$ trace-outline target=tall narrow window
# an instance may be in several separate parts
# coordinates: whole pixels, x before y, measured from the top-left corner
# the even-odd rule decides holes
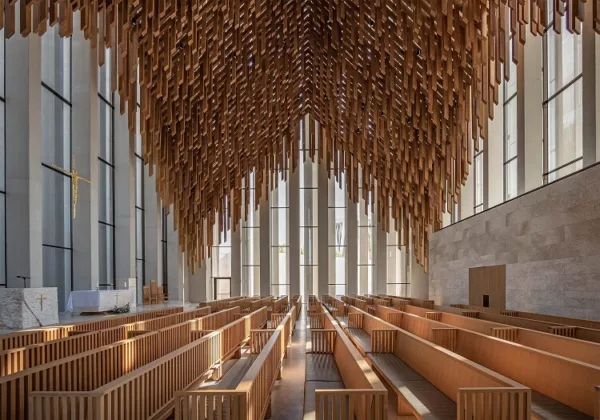
[[[394,209],[393,201],[390,199],[389,217],[390,231],[387,235],[386,243],[387,269],[387,276],[386,280],[387,286],[387,294],[397,296],[409,296],[410,290],[410,277],[407,271],[407,263],[406,246],[399,247],[402,230],[400,223],[396,224],[396,222],[392,216]]]
[[[6,197],[5,174],[5,120],[5,108],[6,104],[5,97],[5,45],[4,28],[0,32],[0,287],[7,287],[6,276]]]
[[[270,212],[271,276],[271,294],[277,296],[289,294],[289,229],[288,225],[289,215],[288,188],[289,171],[287,170],[277,175],[278,182],[276,188],[269,193]],[[262,290],[260,294],[266,294]]]
[[[348,228],[347,223],[347,209],[346,178],[344,173],[340,172],[337,179],[333,170],[328,185],[328,221],[327,225],[328,231],[328,257],[329,263],[328,294],[332,296],[345,295],[347,288],[347,232]]]
[[[213,235],[218,245],[212,246],[211,253],[211,271],[214,291],[213,296],[216,299],[222,299],[230,297],[231,287],[231,270],[232,260],[231,229],[220,233],[218,224],[213,225]],[[228,202],[223,212],[228,213]]]
[[[142,152],[142,143],[140,121],[140,104],[137,105],[135,144],[134,148],[135,162],[135,219],[136,245],[135,250],[136,270],[138,301],[141,302],[143,298],[142,296],[143,286],[146,285],[145,270],[145,217],[144,194],[144,176]]]
[[[42,38],[42,59],[41,72],[42,86],[41,93],[42,171],[43,186],[42,207],[43,275],[44,287],[57,287],[59,311],[64,311],[68,295],[72,288],[72,201],[71,176],[66,173],[72,171],[71,116],[72,112],[71,95],[71,37],[61,38],[58,33],[58,25],[49,28]]]
[[[474,189],[475,187],[474,213],[477,214],[485,209],[484,190],[485,186],[484,179],[484,151],[483,140],[479,137],[479,150],[475,152],[474,159]]]
[[[168,283],[169,279],[168,272],[168,252],[167,217],[167,213],[165,209],[161,206],[161,241],[162,263],[162,281],[163,291],[166,295],[168,292]]]
[[[99,193],[99,210],[98,214],[99,220],[99,289],[116,289],[115,268],[115,234],[114,211],[114,110],[113,95],[110,84],[111,64],[111,55],[108,48],[105,52],[105,64],[98,69],[99,123],[99,144],[98,167]]]
[[[241,234],[242,246],[242,295],[251,296],[257,294],[260,287],[260,222],[258,209],[256,207],[255,174],[252,172],[245,177],[242,193],[243,204],[247,207],[247,217],[241,222],[242,228]]]
[[[504,179],[504,199],[509,200],[518,196],[518,187],[517,180],[518,172],[517,121],[517,67],[512,59],[512,36],[509,42],[509,53],[508,57],[509,63],[505,64],[510,66],[510,80],[504,82],[504,101],[503,105],[504,127],[504,145],[503,149],[504,157],[503,161]]]
[[[299,173],[299,183],[300,221],[299,225],[300,253],[300,288],[308,295],[312,294],[317,295],[318,291],[318,183],[318,164],[312,161],[309,155],[310,146],[308,142],[308,137],[306,134],[304,121],[300,121],[300,128],[301,135],[299,144],[300,152],[300,160],[298,169]],[[303,297],[308,301],[308,296]]]
[[[358,237],[358,279],[358,294],[363,295],[369,293],[373,293],[374,263],[374,221],[372,199],[372,193],[363,188],[362,170],[359,166],[358,194],[359,193],[359,199],[357,211]]]
[[[544,37],[544,105],[545,147],[546,161],[544,177],[545,182],[550,182],[583,168],[582,99],[582,36],[571,33],[566,29],[566,16],[561,19],[562,29],[560,34],[556,33],[550,25],[546,30]],[[549,13],[553,10],[553,1],[549,0]]]

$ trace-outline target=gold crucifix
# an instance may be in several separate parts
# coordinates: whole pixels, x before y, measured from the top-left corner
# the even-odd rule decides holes
[[[67,175],[71,176],[72,182],[72,209],[73,219],[77,218],[76,217],[76,210],[78,198],[78,183],[80,180],[91,184],[91,181],[86,179],[79,175],[79,173],[76,168],[76,159],[74,154],[72,154],[72,169],[73,170],[69,171],[54,164],[50,165],[56,169]]]
[[[40,301],[40,311],[43,311],[43,301],[48,298],[46,298],[43,294],[41,295],[39,295],[41,296],[35,299],[38,300]]]

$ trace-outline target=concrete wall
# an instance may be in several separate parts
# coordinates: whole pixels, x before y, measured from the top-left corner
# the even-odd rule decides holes
[[[580,172],[439,231],[432,235],[430,245],[429,297],[439,304],[468,303],[468,269],[472,267],[507,264],[507,308],[590,319],[600,319],[600,164]]]

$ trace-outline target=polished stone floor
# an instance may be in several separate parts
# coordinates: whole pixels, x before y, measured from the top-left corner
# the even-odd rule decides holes
[[[301,420],[303,416],[304,393],[305,371],[305,355],[307,348],[307,342],[310,346],[310,337],[307,325],[306,313],[304,309],[296,324],[296,329],[293,335],[291,346],[288,350],[288,357],[283,361],[282,380],[276,382],[271,398],[272,404],[272,415],[271,420]]]
[[[183,306],[185,310],[191,310],[197,308],[197,304],[193,303],[178,301],[169,301],[161,304],[145,305],[141,305],[131,308],[129,314],[133,314],[143,312],[173,307]],[[66,325],[79,322],[92,321],[100,319],[112,317],[116,315],[97,314],[99,315],[83,315],[68,313],[59,313],[59,320],[58,324],[54,324],[55,326],[62,325]],[[7,329],[0,325],[0,334],[13,332],[17,330]]]

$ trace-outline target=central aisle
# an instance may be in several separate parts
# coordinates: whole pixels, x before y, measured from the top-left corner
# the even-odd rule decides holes
[[[276,382],[271,398],[272,404],[272,415],[271,420],[299,420],[303,418],[304,391],[305,373],[305,355],[307,343],[307,328],[306,311],[303,306],[301,315],[296,323],[296,329],[293,335],[291,345],[288,350],[288,357],[283,361],[282,380]]]

